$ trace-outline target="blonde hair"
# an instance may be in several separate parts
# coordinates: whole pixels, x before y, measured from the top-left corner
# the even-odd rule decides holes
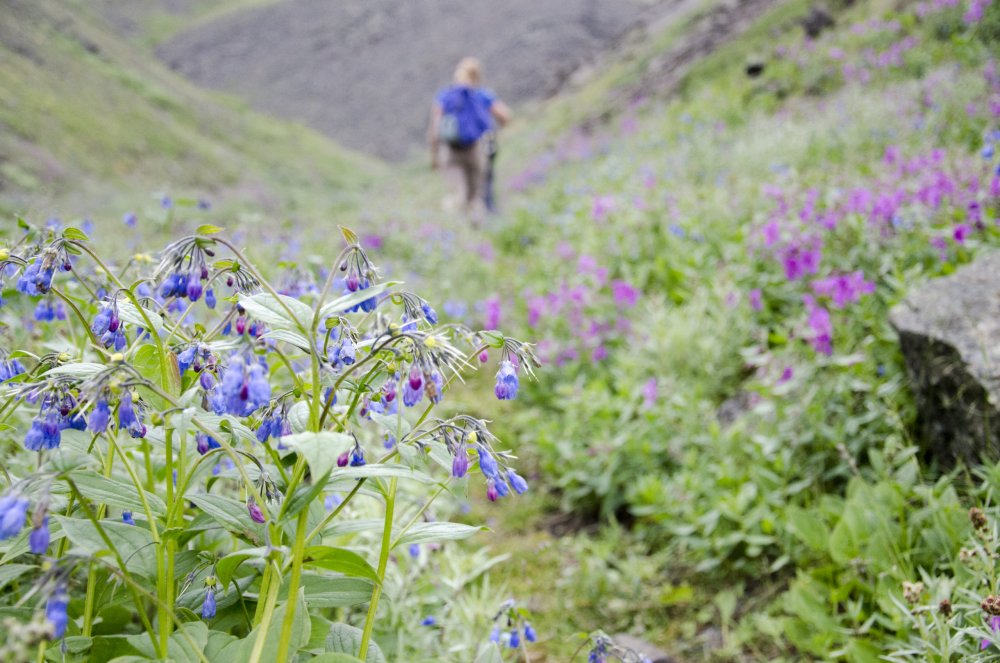
[[[478,59],[471,57],[465,57],[459,63],[456,68],[454,75],[454,79],[456,83],[473,87],[479,86],[481,79],[481,65]]]

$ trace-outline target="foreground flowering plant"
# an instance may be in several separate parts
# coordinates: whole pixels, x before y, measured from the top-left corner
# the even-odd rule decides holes
[[[457,325],[441,325],[429,302],[390,283],[379,283],[377,271],[351,231],[343,229],[347,247],[318,276],[301,269],[281,292],[213,225],[166,247],[154,269],[141,273],[152,260],[141,256],[120,267],[103,262],[82,232],[71,227],[60,233],[28,227],[19,242],[0,250],[0,289],[14,285],[4,309],[34,309],[45,340],[33,345],[8,330],[19,346],[0,349],[0,440],[5,446],[0,473],[0,600],[10,606],[4,655],[73,660],[109,660],[118,656],[190,661],[281,661],[327,653],[340,661],[384,659],[372,636],[392,551],[472,535],[479,527],[429,520],[428,507],[451,488],[476,483],[492,501],[529,488],[484,421],[465,415],[437,418],[433,410],[462,372],[498,356],[496,397],[511,400],[536,362],[530,346],[492,331],[479,333]],[[346,608],[368,605],[359,627],[343,622]],[[61,654],[49,644],[62,638]]]

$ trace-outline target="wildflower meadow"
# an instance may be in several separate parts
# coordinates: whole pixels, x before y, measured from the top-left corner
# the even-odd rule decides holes
[[[0,185],[0,491],[0,661],[403,662],[1000,661],[999,508],[1000,466],[988,443],[973,460],[949,458],[923,438],[919,406],[890,313],[921,288],[990,256],[1000,244],[1000,8],[996,0],[831,2],[830,25],[812,37],[802,26],[809,2],[771,2],[712,48],[689,59],[689,41],[705,20],[725,23],[711,3],[594,67],[597,72],[532,108],[500,138],[497,214],[476,225],[440,212],[438,180],[407,166],[357,166],[334,195],[305,163],[324,148],[246,149],[248,181],[193,165],[198,180],[141,187],[80,185],[65,196]],[[254,135],[288,136],[262,116],[242,126]]]

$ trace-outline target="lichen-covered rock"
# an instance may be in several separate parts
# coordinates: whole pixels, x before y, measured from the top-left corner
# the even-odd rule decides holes
[[[933,280],[918,288],[890,312],[890,322],[897,331],[917,405],[919,434],[930,453],[947,463],[957,460],[973,463],[983,457],[1000,458],[1000,293],[1000,253],[991,253],[945,277]]]

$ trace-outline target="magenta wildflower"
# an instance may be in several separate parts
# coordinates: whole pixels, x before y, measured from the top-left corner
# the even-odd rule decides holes
[[[648,379],[644,385],[642,391],[644,402],[644,406],[648,408],[652,407],[658,399],[659,395],[659,391],[657,379],[654,377]]]
[[[812,296],[804,295],[803,300],[808,312],[808,324],[811,330],[809,341],[816,352],[832,356],[832,325],[828,311],[821,306],[817,305]]]
[[[639,290],[634,287],[624,280],[616,280],[612,282],[612,292],[615,303],[620,307],[630,308],[636,305],[639,295]]]
[[[990,629],[995,639],[1000,633],[1000,615],[995,615],[990,617],[989,622]],[[991,646],[992,642],[988,639],[983,639],[980,644],[980,649],[984,650]]]
[[[971,228],[965,224],[957,224],[954,228],[952,234],[953,240],[958,244],[964,244],[966,240],[971,232]]]
[[[494,295],[486,299],[484,303],[484,310],[485,314],[484,325],[484,329],[489,330],[494,330],[499,328],[501,320],[501,304],[499,296]]]
[[[614,197],[609,195],[594,196],[592,211],[592,216],[595,221],[602,221],[616,208],[616,201]]]
[[[812,289],[817,295],[829,297],[836,308],[843,308],[848,304],[858,301],[862,296],[874,292],[875,284],[865,280],[863,272],[859,270],[848,274],[837,274],[821,279],[816,280],[812,282]]]

